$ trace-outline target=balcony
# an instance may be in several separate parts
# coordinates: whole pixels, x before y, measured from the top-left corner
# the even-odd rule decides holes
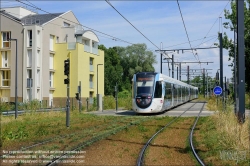
[[[92,49],[92,53],[98,55],[98,48],[93,47]]]
[[[89,82],[90,87],[88,88],[93,89],[94,89],[94,83],[93,82]]]
[[[86,52],[90,52],[90,46],[86,45],[84,45],[84,51]]]
[[[76,42],[70,42],[66,44],[68,44],[67,48],[68,46],[68,50],[75,50],[76,48]]]
[[[2,87],[10,87],[10,83],[11,83],[9,79],[2,79]]]
[[[90,72],[94,72],[94,66],[92,65],[88,66],[90,67],[89,70],[90,68]]]
[[[3,41],[2,44],[2,48],[10,48],[10,41]]]

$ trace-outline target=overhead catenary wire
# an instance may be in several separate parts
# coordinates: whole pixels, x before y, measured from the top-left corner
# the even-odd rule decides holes
[[[119,38],[112,36],[102,32],[89,27],[83,25],[79,23],[75,22],[71,20],[69,20],[65,18],[58,16],[56,17],[63,19],[72,23],[74,23],[78,25],[80,25],[86,28],[94,31],[107,36],[111,38],[113,40],[117,41],[121,41],[129,44],[134,45],[134,43],[129,42]],[[21,3],[23,4],[39,10],[49,14],[53,15],[55,14],[46,11],[42,9],[37,7],[38,6],[32,5],[30,5],[26,3],[19,1],[21,0],[16,0],[16,1]],[[153,52],[155,51],[153,50],[147,49],[149,50]]]
[[[188,34],[184,20],[181,10],[179,3],[179,1],[177,0],[177,2],[179,10],[182,20],[186,34],[190,47],[195,58],[197,59],[195,56],[194,52],[193,52],[190,40]],[[199,57],[198,60],[199,62]]]
[[[23,17],[24,15],[17,14],[12,12],[9,12],[5,11],[5,13],[8,13],[12,15],[21,16]],[[103,36],[101,35],[97,35],[100,37],[109,38],[107,39],[117,40],[112,37]],[[61,28],[62,25],[50,22],[49,23],[49,24],[56,25],[56,26],[60,26]],[[85,32],[88,33],[92,33],[90,32]],[[150,50],[150,49],[149,48],[149,50]],[[151,49],[151,51],[152,51],[152,50]]]
[[[129,42],[116,37],[110,35],[94,29],[92,28],[90,28],[81,24],[65,18],[61,17],[56,15],[57,17],[63,19],[72,23],[74,23],[78,25],[80,25],[86,28],[94,31],[99,33],[110,37],[117,40],[122,41],[129,44],[133,45],[134,43]],[[55,15],[55,14],[48,12],[42,9],[31,5],[23,2],[19,0],[16,0],[16,1],[21,3],[23,4],[31,7],[42,11],[48,14]]]
[[[212,29],[217,21],[218,21],[219,18],[228,5],[231,0],[229,0],[219,15],[209,30],[203,39],[200,45],[202,44],[204,43],[202,43],[204,39],[205,39]]]
[[[26,0],[29,4],[30,2],[30,4],[38,9],[38,7],[32,3],[30,1]]]
[[[116,40],[116,41],[122,41],[115,37],[114,36],[109,35],[110,39]],[[104,36],[108,36],[105,33],[101,33],[104,34]],[[92,29],[92,30],[97,32],[96,30],[92,29],[91,27],[90,29]],[[71,20],[68,20],[68,21],[72,22]],[[75,23],[81,25],[81,24],[78,23]],[[129,43],[129,44],[133,44],[133,43]],[[35,8],[38,8],[33,6]],[[41,9],[41,11],[44,11]],[[49,12],[46,12],[46,13],[49,13]],[[28,6],[28,4],[26,4]],[[64,19],[63,17],[62,19]],[[100,32],[98,31],[98,33]],[[127,41],[126,43],[128,43]],[[86,26],[83,26],[86,27]],[[191,41],[188,41],[191,42]],[[22,3],[22,2],[21,3]],[[24,4],[25,4],[25,3]],[[67,20],[67,19],[66,19]],[[88,27],[87,28],[88,28]],[[122,40],[123,41],[123,40]]]
[[[181,43],[169,46],[163,48],[168,48],[181,45],[188,43],[190,43],[188,42],[185,42]],[[196,39],[191,41],[190,42],[200,41],[198,40],[203,40],[203,38],[198,38],[200,39]],[[219,35],[213,35],[206,38],[209,38],[214,37]],[[197,47],[197,46],[196,45],[196,47]]]
[[[216,39],[214,38],[218,39],[218,36],[214,36],[214,37],[208,40],[207,40],[196,46],[194,47],[199,47],[201,44],[206,43],[209,41]],[[209,46],[212,47],[212,46],[213,45]]]
[[[137,28],[126,18],[111,4],[108,0],[105,0],[117,13],[121,16],[133,27],[145,38],[153,45],[158,49],[160,50],[160,48],[155,44],[147,37]],[[166,55],[170,58],[167,54],[164,55]]]

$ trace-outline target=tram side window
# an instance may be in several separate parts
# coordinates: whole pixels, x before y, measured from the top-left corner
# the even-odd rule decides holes
[[[184,99],[185,95],[185,87],[182,87],[182,96]]]
[[[165,99],[172,99],[172,97],[171,84],[169,83],[165,83]]]
[[[161,98],[162,96],[162,82],[160,81],[156,81],[155,91],[154,98]]]
[[[175,98],[177,98],[177,85],[173,85],[174,97]]]
[[[178,86],[178,96],[180,100],[181,94],[181,86]]]

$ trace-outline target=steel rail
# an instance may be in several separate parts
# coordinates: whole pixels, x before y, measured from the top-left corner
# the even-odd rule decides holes
[[[91,139],[80,144],[76,147],[71,149],[67,152],[73,151],[71,152],[76,151],[78,151],[83,148],[90,145],[91,144],[101,139],[102,138],[104,138],[110,136],[110,135],[118,132],[125,129],[126,128],[132,125],[143,122],[144,121],[146,121],[146,119],[139,119],[139,120],[132,122],[131,122],[126,125],[115,128],[115,129],[116,130],[112,129],[109,131],[108,131],[96,136],[97,137],[91,138]],[[65,153],[63,154],[59,157],[58,158],[54,158],[54,159],[50,161],[52,162],[47,163],[46,166],[52,166],[59,163],[58,162],[58,161],[64,159],[65,156],[69,156],[71,154],[69,153]]]
[[[69,134],[61,135],[58,136],[50,139],[47,139],[29,146],[23,147],[20,149],[16,151],[24,151],[32,148],[35,147],[42,145],[46,145],[44,144],[49,143],[56,140],[64,139],[64,138],[76,135],[79,135],[84,136],[92,132],[92,130],[97,128],[98,129],[99,127],[103,127],[103,129],[104,129],[110,125],[111,124],[113,124],[117,122],[122,123],[128,123],[129,118],[125,117],[122,120],[121,122],[121,119],[119,119],[113,120],[106,124],[105,125],[101,124],[100,124],[96,126],[92,126],[85,129],[81,132],[80,133],[78,132],[73,133]],[[8,156],[13,154],[9,153],[7,154],[5,154],[4,156]],[[4,158],[3,157],[3,155],[0,155],[0,158]]]
[[[181,114],[177,117],[175,118],[159,130],[149,139],[142,149],[139,155],[137,162],[137,166],[141,166],[143,163],[144,157],[144,153],[146,150],[151,141],[153,140],[156,135],[157,135],[164,129],[170,125],[175,121],[181,116],[185,113],[187,113],[185,112],[189,110],[197,103],[194,103],[194,104]]]
[[[203,103],[203,105],[199,113],[193,126],[190,133],[189,138],[190,145],[193,153],[196,159],[199,163],[200,164],[203,166],[205,166],[205,165],[199,157],[195,151],[195,149],[193,145],[193,139],[192,141],[193,137],[193,132],[195,127],[197,123],[201,113],[205,105],[205,103]]]

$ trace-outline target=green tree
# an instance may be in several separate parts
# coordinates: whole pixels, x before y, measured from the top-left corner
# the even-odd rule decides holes
[[[138,72],[144,72],[155,71],[153,65],[154,64],[157,62],[156,59],[156,55],[153,54],[153,52],[147,50],[147,48],[146,44],[135,44],[133,45],[125,47],[127,48],[121,47],[116,47],[116,51],[117,53],[121,58],[121,65],[123,69],[122,82],[122,89],[125,90],[131,90],[131,82],[133,75],[134,74]]]
[[[245,64],[246,68],[245,75],[246,88],[246,92],[250,93],[250,67],[249,69],[250,63],[250,10],[249,3],[250,5],[250,0],[246,0],[245,2],[244,13],[245,18],[244,19],[245,33],[244,31],[245,47]],[[236,3],[237,2],[233,1],[231,3],[231,11],[227,10],[223,11],[225,12],[225,18],[230,20],[229,22],[225,22],[224,25],[225,28],[230,30],[233,31],[235,30],[237,26],[236,13]],[[235,60],[234,57],[234,41],[228,37],[226,33],[224,33],[223,42],[223,46],[224,48],[229,50],[229,60],[233,59],[232,60],[237,62],[237,57]]]
[[[105,61],[104,70],[105,68],[104,74],[105,72],[104,85],[104,91],[105,95],[109,95],[113,94],[116,83],[118,84],[118,90],[119,92],[123,91],[127,91],[130,92],[131,90],[131,81],[134,73],[141,72],[154,71],[154,69],[153,64],[156,63],[156,56],[152,52],[147,50],[147,48],[146,44],[135,44],[130,46],[124,47],[118,47],[108,48],[108,49],[103,45],[98,46],[98,48],[104,51]]]
[[[123,69],[120,63],[120,58],[117,53],[115,49],[116,48],[108,48],[108,49],[103,45],[99,45],[98,48],[104,51],[104,76],[105,74],[104,81],[104,91],[105,95],[112,95],[114,91],[114,86],[116,85],[116,81],[118,84],[120,83],[122,79]]]

